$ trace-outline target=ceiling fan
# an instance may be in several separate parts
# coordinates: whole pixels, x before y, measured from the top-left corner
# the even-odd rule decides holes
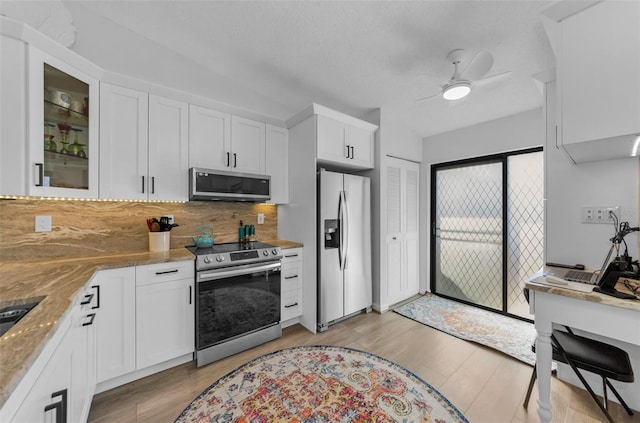
[[[456,49],[447,54],[447,60],[454,65],[454,72],[449,81],[442,86],[441,92],[418,100],[420,102],[440,96],[447,100],[458,100],[466,96],[474,89],[490,84],[498,82],[510,76],[512,72],[509,71],[483,78],[482,77],[488,73],[493,64],[493,57],[490,52],[481,51],[476,54],[464,70],[460,73],[459,66],[464,56],[464,50],[460,49]]]

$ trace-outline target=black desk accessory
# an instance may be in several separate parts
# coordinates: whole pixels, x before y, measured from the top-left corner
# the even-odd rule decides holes
[[[629,271],[623,270],[620,262],[612,261],[608,266],[604,274],[594,291],[618,298],[625,299],[630,299],[639,300],[635,295],[621,292],[615,289],[617,283],[619,278],[633,278],[635,274]],[[626,262],[624,267],[626,268]]]

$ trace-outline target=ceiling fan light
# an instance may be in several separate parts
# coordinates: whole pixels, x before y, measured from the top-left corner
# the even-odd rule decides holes
[[[459,81],[448,85],[443,88],[442,94],[443,98],[447,100],[457,100],[462,98],[469,94],[471,90],[471,84],[467,81]]]

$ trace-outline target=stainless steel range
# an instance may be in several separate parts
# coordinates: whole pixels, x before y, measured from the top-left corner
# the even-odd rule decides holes
[[[282,254],[281,248],[260,242],[216,244],[208,248],[187,247],[196,255],[196,363],[199,367],[280,337],[282,333],[280,322],[280,274]]]

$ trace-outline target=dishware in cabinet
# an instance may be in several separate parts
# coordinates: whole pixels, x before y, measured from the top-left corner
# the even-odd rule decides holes
[[[28,194],[55,197],[98,198],[98,80],[87,73],[31,46],[29,50],[28,82],[29,126],[28,165],[29,173]]]

